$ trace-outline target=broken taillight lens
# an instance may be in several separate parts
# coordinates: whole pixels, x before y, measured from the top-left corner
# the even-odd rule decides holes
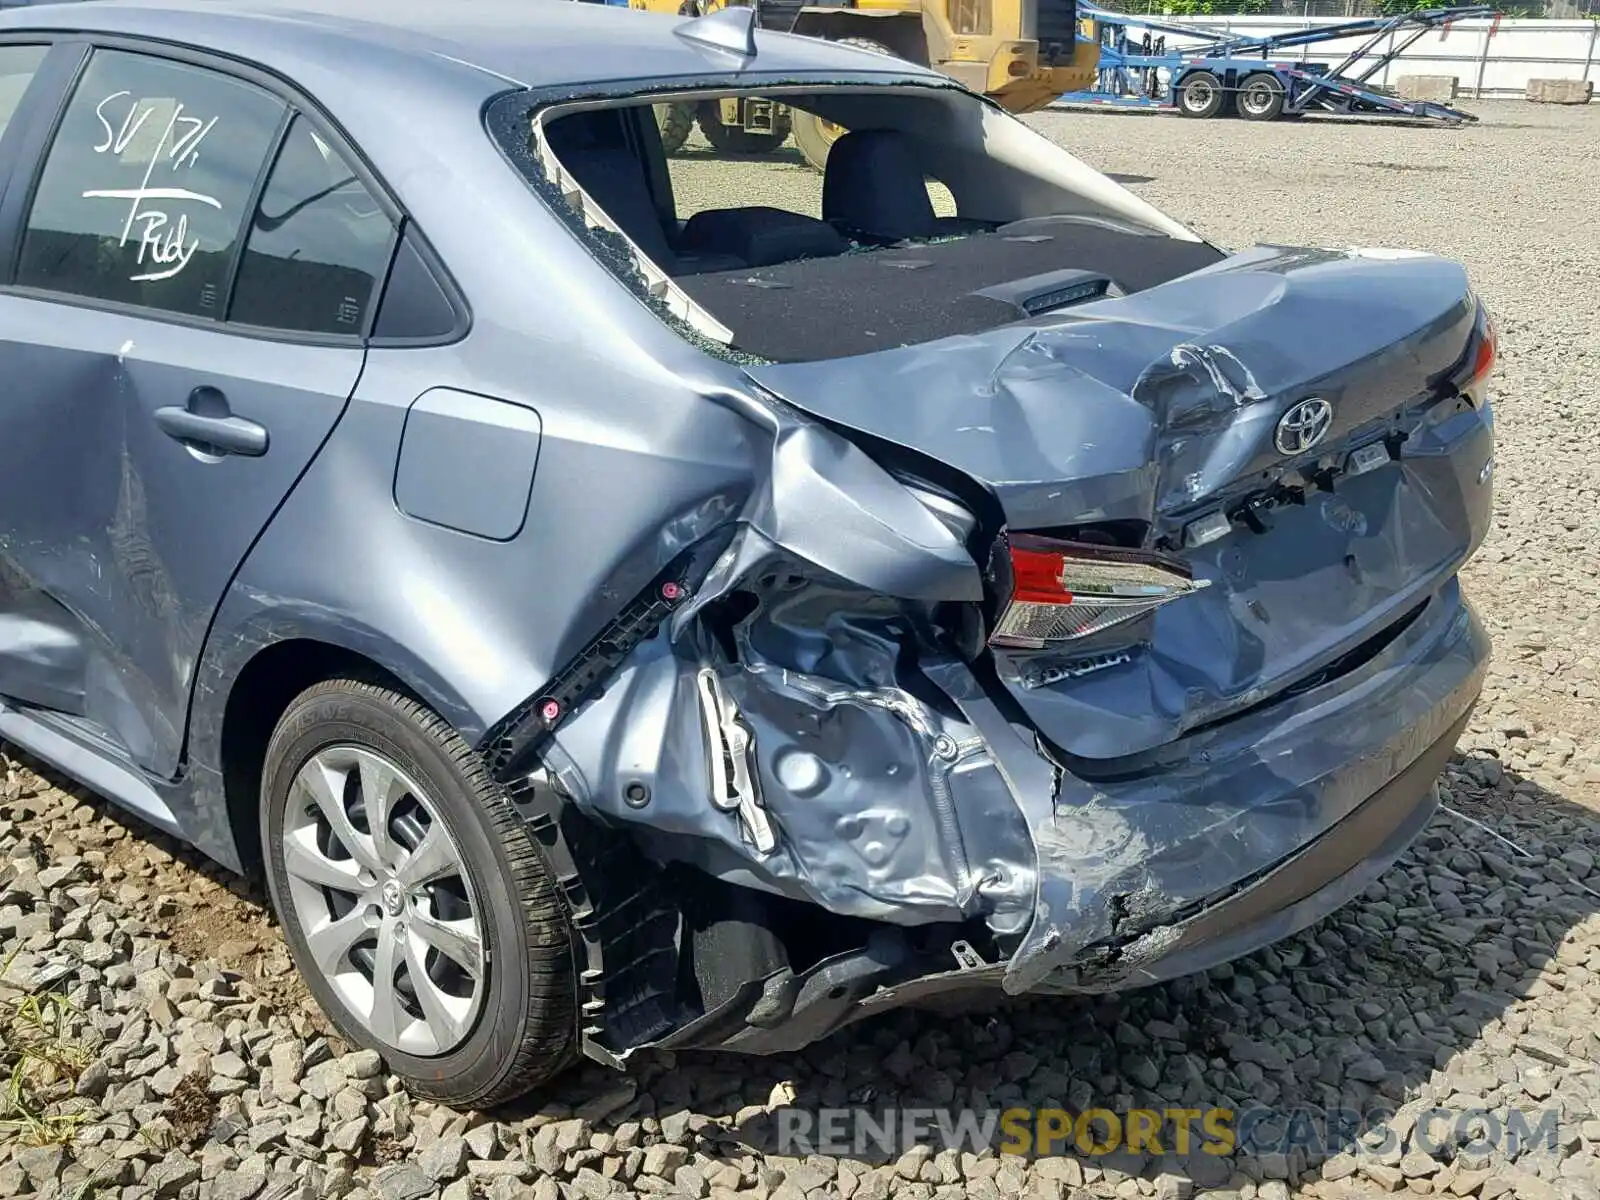
[[[1147,614],[1158,607],[1206,586],[1210,581],[1193,579],[1185,564],[1169,557],[1115,548],[1017,534],[1011,536],[1008,551],[1013,590],[989,640],[992,647],[1038,649],[1084,637]]]

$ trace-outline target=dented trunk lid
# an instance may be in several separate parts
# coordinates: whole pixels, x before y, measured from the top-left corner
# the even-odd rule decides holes
[[[1477,546],[1489,522],[1488,465],[1493,446],[1487,410],[1458,399],[1450,382],[1471,344],[1478,308],[1462,266],[1442,258],[1401,253],[1259,247],[1142,293],[1073,307],[1057,315],[974,335],[844,359],[746,368],[759,384],[837,428],[906,448],[958,470],[995,496],[1010,530],[1046,531],[1112,521],[1144,522],[1148,542],[1174,549],[1207,586],[1126,627],[1045,651],[996,651],[997,678],[1044,737],[1067,755],[1097,761],[1144,754],[1207,724],[1348,667],[1401,627]],[[1287,410],[1315,396],[1332,406],[1331,425],[1309,452],[1286,455],[1274,435]],[[1251,523],[1199,548],[1185,546],[1184,527],[1201,517],[1299,493],[1302,503],[1267,504]],[[1398,457],[1362,473],[1349,471],[1351,452],[1388,442]]]

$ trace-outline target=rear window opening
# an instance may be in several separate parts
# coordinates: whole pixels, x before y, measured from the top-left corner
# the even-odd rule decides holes
[[[702,335],[741,354],[779,362],[829,359],[982,331],[1147,288],[1220,260],[1221,252],[1013,118],[955,88],[877,86],[674,94],[550,106],[532,114],[532,150],[546,173],[591,224],[626,238],[650,290]],[[615,268],[617,255],[599,256]]]

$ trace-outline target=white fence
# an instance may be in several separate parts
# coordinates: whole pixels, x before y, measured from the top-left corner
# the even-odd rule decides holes
[[[1443,28],[1428,31],[1370,79],[1378,84],[1392,84],[1400,75],[1456,75],[1462,95],[1478,97],[1522,95],[1529,78],[1562,78],[1594,81],[1600,93],[1600,22],[1591,20],[1479,19],[1462,20]],[[1267,16],[1220,16],[1195,18],[1157,17],[1162,21],[1239,35],[1258,37],[1341,23],[1342,18]],[[1274,61],[1312,61],[1336,65],[1361,46],[1365,38],[1352,38],[1292,48],[1273,56]],[[1402,28],[1374,47],[1374,54],[1349,68],[1346,74],[1355,75],[1410,34]],[[1167,47],[1175,49],[1186,42],[1180,35],[1167,34]]]

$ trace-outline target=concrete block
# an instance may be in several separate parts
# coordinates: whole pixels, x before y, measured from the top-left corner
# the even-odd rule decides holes
[[[1593,81],[1573,79],[1530,79],[1526,86],[1526,99],[1533,102],[1564,104],[1588,104],[1593,96],[1594,86]]]
[[[1446,103],[1456,100],[1458,93],[1458,77],[1451,75],[1408,75],[1397,78],[1397,87],[1400,97],[1407,100]]]

